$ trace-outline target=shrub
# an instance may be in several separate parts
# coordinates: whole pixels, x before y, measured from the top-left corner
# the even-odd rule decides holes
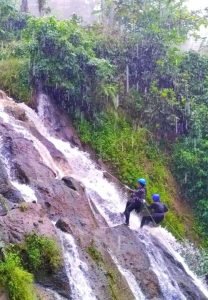
[[[41,269],[42,270],[48,272],[55,272],[61,264],[61,251],[55,240],[45,236],[40,236],[35,233],[33,233],[27,236],[26,236],[23,248],[24,248],[25,258],[26,264],[29,270],[33,271],[31,272],[36,272]]]
[[[33,275],[24,270],[22,266],[21,267],[20,259],[16,254],[12,253],[8,253],[5,257],[4,261],[0,262],[0,283],[4,288],[6,291],[8,295],[10,300],[33,300],[37,299],[35,293],[34,287],[33,284]]]
[[[29,85],[29,76],[28,61],[23,59],[12,58],[8,58],[10,59],[0,61],[0,88],[5,90],[8,94],[14,97],[18,100],[24,101],[26,102],[30,99],[31,95],[31,89]]]

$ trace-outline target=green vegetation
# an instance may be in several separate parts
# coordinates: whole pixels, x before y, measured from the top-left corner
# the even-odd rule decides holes
[[[23,202],[19,204],[19,210],[22,212],[24,212],[28,210],[28,206],[26,202]]]
[[[2,262],[0,262],[0,284],[6,291],[9,297],[9,299],[14,300],[33,300],[37,299],[35,295],[35,292],[33,284],[33,278],[32,274],[31,274],[24,270],[24,269],[21,264],[20,258],[16,254],[12,253],[8,253]]]
[[[89,247],[86,248],[86,252],[90,255],[91,258],[96,264],[102,270],[106,277],[108,284],[109,292],[111,296],[111,299],[114,300],[126,299],[126,293],[123,292],[121,295],[122,278],[123,279],[117,268],[114,264],[109,263],[109,257],[107,257],[100,252],[97,248],[96,244],[92,241]]]
[[[48,237],[44,236],[40,236],[34,233],[30,233],[32,234],[27,235],[22,243],[6,246],[5,245],[2,254],[2,258],[0,262],[0,286],[3,287],[11,300],[33,300],[37,299],[35,290],[34,286],[33,275],[38,276],[39,272],[41,275],[51,273],[55,273],[60,266],[62,261],[61,252],[56,242],[52,239]]]
[[[8,211],[8,207],[7,200],[1,193],[0,195],[0,205],[1,205],[4,210],[5,208],[5,211]]]
[[[18,99],[16,100],[21,100],[27,102],[31,97],[31,89],[29,85],[29,80],[28,63],[29,62],[24,60],[15,58],[8,58],[10,59],[0,61],[0,78],[1,88],[6,91],[9,95],[14,97]]]
[[[167,228],[169,223],[174,225],[174,230],[182,236],[184,235],[184,228],[182,220],[173,209],[172,205],[173,191],[170,180],[170,176],[165,163],[165,157],[154,143],[153,136],[145,128],[137,128],[135,131],[128,122],[124,118],[116,116],[111,113],[102,116],[97,123],[91,126],[89,122],[83,120],[79,122],[78,128],[80,136],[83,142],[91,144],[94,148],[98,152],[105,162],[109,162],[112,167],[122,181],[127,184],[134,185],[135,183],[135,178],[142,177],[146,177],[148,184],[148,194],[149,196],[154,193],[160,193],[161,197],[172,209],[167,215],[166,222]],[[170,231],[172,231],[174,235],[176,234],[170,226]]]
[[[120,291],[119,290],[116,283],[117,283],[117,278],[115,272],[111,269],[112,270],[108,270],[108,273],[107,271],[106,275],[108,279],[110,291],[112,299],[113,300],[119,300]]]
[[[207,139],[208,133],[207,121],[208,115],[208,109],[207,105],[208,101],[208,57],[196,54],[197,53],[190,53],[186,57],[181,66],[181,69],[184,75],[184,83],[186,87],[185,93],[190,101],[187,106],[187,113],[189,116],[188,133],[186,137],[181,137],[174,146],[173,167],[176,176],[184,194],[185,194],[187,201],[193,208],[199,221],[198,224],[197,229],[204,237],[204,242],[208,245],[207,229],[208,219],[208,205],[207,196],[208,192],[207,183],[207,175],[208,159],[207,161],[208,147]]]
[[[148,178],[148,193],[159,192],[171,209],[167,216],[167,224],[174,224],[174,231],[183,236],[185,232],[182,219],[173,209],[175,190],[167,167],[171,164],[184,195],[200,221],[199,231],[205,236],[208,222],[207,185],[207,159],[208,149],[206,140],[208,133],[207,121],[208,77],[208,58],[197,53],[180,51],[181,46],[190,34],[195,35],[202,24],[207,24],[207,19],[198,12],[189,12],[185,6],[185,1],[167,0],[127,1],[110,1],[102,7],[102,22],[84,27],[76,16],[66,21],[59,21],[54,18],[34,18],[16,11],[11,1],[0,0],[0,34],[2,41],[2,47],[0,55],[0,86],[7,91],[18,100],[28,101],[32,94],[32,90],[40,88],[56,100],[57,104],[70,114],[79,129],[83,141],[91,144],[105,161],[111,163],[115,171],[124,183],[133,184],[138,175]],[[40,14],[45,8],[45,1],[39,1]],[[166,158],[173,156],[172,160]]]
[[[93,243],[87,248],[87,252],[90,256],[96,263],[97,265],[101,265],[103,263],[103,259],[101,254],[96,248],[94,244]]]
[[[78,110],[87,110],[90,112],[94,110],[94,102],[96,98],[108,93],[111,86],[110,81],[112,80],[113,68],[109,62],[105,59],[97,57],[94,50],[95,34],[81,27],[76,20],[66,21],[58,21],[53,18],[43,19],[31,19],[25,34],[26,39],[28,43],[32,69],[32,78],[33,82],[40,83],[46,92],[55,96],[60,105],[65,108],[70,106],[71,113],[75,113]],[[31,34],[33,38],[31,41]]]
[[[20,39],[21,35],[21,31],[26,25],[27,20],[27,16],[19,12],[15,9],[15,3],[14,1],[0,0],[0,37],[2,44],[6,42]]]
[[[23,247],[24,251],[24,255],[26,254],[27,259],[26,257],[28,267],[31,271],[36,272],[41,270],[42,271],[53,273],[60,267],[62,258],[61,257],[61,251],[57,244],[58,243],[54,240],[45,236],[40,236],[35,233],[27,236],[26,235],[25,244]]]
[[[22,261],[25,268],[34,274],[36,274],[39,272],[44,273],[55,273],[60,266],[62,261],[61,251],[56,241],[46,236],[40,236],[35,233],[31,233],[25,237],[24,243],[16,244],[8,250],[13,251],[20,256]]]

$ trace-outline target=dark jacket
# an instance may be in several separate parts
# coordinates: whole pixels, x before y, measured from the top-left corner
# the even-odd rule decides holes
[[[156,202],[147,207],[151,210],[152,213],[159,213],[163,214],[169,211],[168,210],[168,209],[166,205],[160,202]]]
[[[143,201],[146,197],[146,188],[144,187],[139,187],[131,196],[130,201],[133,202],[139,202],[143,203]]]

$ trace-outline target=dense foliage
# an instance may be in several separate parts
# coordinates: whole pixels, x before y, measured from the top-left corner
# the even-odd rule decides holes
[[[197,53],[181,52],[181,46],[190,34],[194,35],[199,27],[208,21],[198,12],[189,12],[182,1],[157,0],[137,1],[107,1],[103,7],[101,23],[83,27],[78,17],[65,21],[59,21],[54,18],[34,18],[16,11],[10,1],[0,0],[0,34],[3,41],[0,56],[1,62],[0,86],[5,89],[18,100],[31,98],[31,90],[40,88],[49,94],[74,118],[85,142],[91,143],[104,159],[112,162],[123,181],[132,184],[137,176],[144,174],[149,180],[150,192],[157,191],[161,193],[163,198],[171,204],[172,200],[172,189],[168,180],[167,161],[158,149],[160,144],[168,153],[173,154],[172,165],[179,183],[188,201],[201,219],[201,229],[205,232],[208,221],[207,176],[207,159],[208,149],[206,140],[208,132],[207,122],[208,114],[207,106],[208,96],[208,58]],[[40,1],[40,5],[46,5],[45,1]],[[177,231],[184,231],[180,227]]]
[[[25,237],[25,239],[23,243],[16,244],[8,249],[11,252],[18,253],[25,268],[34,274],[41,273],[55,273],[60,266],[62,262],[61,251],[55,240],[46,236],[40,236],[35,233],[31,233]]]
[[[0,40],[5,42],[8,41],[19,39],[21,30],[26,26],[27,18],[27,16],[15,10],[15,5],[13,1],[1,0],[0,1]]]
[[[111,87],[110,82],[113,78],[113,67],[106,59],[98,58],[93,48],[95,39],[95,35],[81,27],[76,20],[62,22],[50,17],[49,19],[31,19],[25,35],[29,45],[29,51],[31,62],[32,81],[36,84],[41,84],[47,92],[56,96],[64,108],[69,107],[72,113],[77,109],[88,111],[92,111],[94,107],[94,102],[99,96],[106,95],[111,92]],[[33,38],[31,39],[31,33]]]
[[[190,119],[187,137],[180,138],[174,147],[174,170],[182,189],[186,196],[187,200],[195,210],[196,214],[200,219],[200,228],[206,236],[208,220],[208,203],[207,194],[208,196],[207,181],[208,177],[207,173],[208,161],[207,157],[208,153],[208,141],[207,143],[208,131],[207,123],[208,117],[208,57],[204,57],[194,53],[189,53],[181,66],[183,73],[186,74],[186,84],[187,88],[186,90],[187,96],[190,102],[188,107]]]
[[[0,263],[0,284],[6,291],[10,300],[33,300],[37,299],[35,295],[35,292],[33,284],[33,275],[24,270],[21,263],[20,258],[14,253],[8,253],[5,257],[4,261]]]
[[[11,300],[33,300],[38,299],[36,293],[34,285],[34,280],[33,275],[36,276],[55,273],[61,265],[62,261],[61,251],[58,246],[56,241],[46,236],[40,236],[35,233],[31,233],[24,238],[26,239],[22,242],[17,244],[11,244],[3,249],[2,256],[0,263],[0,286],[3,287],[6,292]]]

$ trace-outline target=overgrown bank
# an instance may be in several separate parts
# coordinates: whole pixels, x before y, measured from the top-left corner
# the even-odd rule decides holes
[[[31,234],[26,236],[24,242],[16,244],[12,244],[1,249],[0,272],[0,285],[5,291],[10,300],[35,300],[39,299],[34,284],[34,279],[40,274],[42,276],[55,273],[60,266],[62,261],[61,251],[55,240],[45,236],[40,236],[32,232]]]

